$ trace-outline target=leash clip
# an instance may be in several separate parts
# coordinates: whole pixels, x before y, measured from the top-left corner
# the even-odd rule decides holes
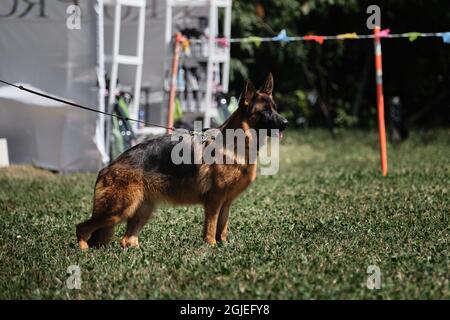
[[[208,140],[215,140],[215,136],[213,135],[206,134],[205,132],[193,131],[192,130],[192,135],[194,136],[196,135],[201,136],[201,142],[203,143]]]

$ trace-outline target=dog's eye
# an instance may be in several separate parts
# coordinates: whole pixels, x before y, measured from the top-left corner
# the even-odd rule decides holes
[[[273,104],[268,105],[266,108],[271,111],[271,113],[275,111],[277,111],[277,107],[276,104],[272,103]]]

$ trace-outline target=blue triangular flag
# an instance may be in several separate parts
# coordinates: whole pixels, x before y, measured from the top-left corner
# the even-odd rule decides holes
[[[285,29],[282,29],[279,34],[275,37],[273,37],[273,40],[283,42],[288,42],[290,41],[290,37],[288,37]]]
[[[447,32],[442,35],[442,36],[444,43],[450,44],[450,32]]]

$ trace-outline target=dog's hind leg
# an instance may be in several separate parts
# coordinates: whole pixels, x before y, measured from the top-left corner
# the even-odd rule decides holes
[[[94,231],[88,241],[89,248],[90,247],[99,248],[103,246],[105,246],[110,243],[114,235],[114,231],[115,227],[113,225],[112,227],[108,227],[100,228]]]
[[[111,207],[114,203],[112,202],[111,197],[105,196],[105,190],[101,190],[101,185],[96,186],[96,192],[94,198],[94,203],[93,218],[96,218],[100,220],[111,214]],[[107,245],[111,240],[114,234],[114,229],[115,225],[101,228],[94,230],[88,241],[89,247],[94,247],[98,248],[102,246]]]
[[[132,247],[139,247],[138,235],[151,216],[155,208],[155,204],[148,202],[143,202],[140,206],[136,211],[133,216],[129,217],[127,223],[127,228],[124,236],[121,241],[121,245],[123,248]]]
[[[120,190],[117,189],[115,195],[108,194],[108,196],[103,196],[99,193],[95,195],[94,204],[94,210],[92,218],[82,223],[77,226],[77,237],[79,245],[82,250],[88,249],[90,245],[97,247],[107,243],[111,238],[115,225],[128,218],[133,217],[138,208],[141,206],[142,200],[142,193],[139,192],[139,189],[134,186],[128,186],[127,188]],[[95,237],[90,241],[89,241],[92,236]]]
[[[101,229],[108,228],[112,228],[122,220],[119,215],[115,215],[111,216],[94,216],[90,219],[84,222],[77,225],[76,229],[78,244],[82,250],[87,250],[89,247],[88,242],[91,236],[96,230]]]

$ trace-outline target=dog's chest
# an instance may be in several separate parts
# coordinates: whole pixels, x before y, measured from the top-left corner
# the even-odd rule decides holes
[[[246,189],[256,178],[256,164],[249,165],[224,165],[219,167],[214,178],[214,185],[220,190],[234,193],[235,192],[239,193]]]

